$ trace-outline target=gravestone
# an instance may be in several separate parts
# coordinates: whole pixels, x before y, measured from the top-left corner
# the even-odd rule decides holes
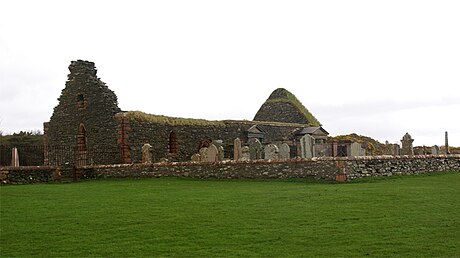
[[[212,143],[213,144],[216,146],[218,151],[217,158],[218,161],[223,161],[224,159],[224,155],[223,140],[213,140]]]
[[[414,155],[413,144],[414,139],[407,133],[403,136],[403,137],[401,141],[402,145],[401,155],[409,155],[413,156]]]
[[[450,154],[449,149],[448,137],[448,133],[446,130],[445,135],[445,154]]]
[[[440,151],[440,150],[439,146],[435,145],[432,147],[432,152],[431,150],[432,155],[439,155]]]
[[[148,164],[152,163],[151,147],[152,147],[149,143],[145,143],[142,147],[142,163],[146,163]]]
[[[278,147],[274,144],[269,144],[265,146],[264,151],[264,159],[267,160],[278,160],[279,156],[279,151]]]
[[[193,154],[191,157],[191,161],[194,162],[200,162],[201,160],[200,154],[196,153],[197,154]]]
[[[234,160],[240,160],[241,158],[242,153],[241,152],[241,148],[242,148],[241,144],[241,140],[238,138],[237,137],[234,141],[234,148],[233,152]]]
[[[15,167],[19,167],[19,158],[18,151],[16,147],[15,147],[13,148],[12,149],[12,155],[11,166]]]
[[[352,157],[360,156],[364,156],[363,154],[363,150],[360,143],[354,142],[350,145],[350,152],[349,156]]]
[[[203,162],[207,162],[207,149],[209,148],[205,147],[202,147],[199,151],[200,161]]]
[[[251,160],[255,160],[262,159],[263,157],[263,147],[259,140],[256,138],[254,138],[249,141],[249,148],[250,158]]]
[[[241,148],[241,158],[238,160],[245,161],[249,161],[250,159],[250,150],[248,146],[245,146]]]
[[[279,159],[283,160],[290,159],[290,148],[288,144],[286,143],[284,143],[279,146]]]
[[[224,159],[224,148],[222,145],[218,147],[218,161],[223,161]]]
[[[313,156],[313,152],[314,138],[307,134],[300,138],[301,150],[301,157],[304,158],[312,158]]]
[[[218,154],[219,152],[217,147],[216,147],[212,142],[207,149],[206,147],[206,162],[214,162],[218,161]]]

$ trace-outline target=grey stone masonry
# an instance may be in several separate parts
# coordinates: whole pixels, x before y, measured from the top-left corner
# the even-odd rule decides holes
[[[403,137],[401,141],[402,145],[401,155],[414,155],[413,144],[414,139],[407,133],[403,136]]]

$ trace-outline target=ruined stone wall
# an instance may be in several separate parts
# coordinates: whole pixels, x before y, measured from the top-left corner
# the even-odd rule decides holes
[[[117,122],[113,116],[120,111],[117,102],[117,98],[114,92],[109,89],[96,75],[96,70],[92,62],[79,60],[73,61],[69,67],[70,72],[66,86],[62,91],[59,101],[48,124],[45,124],[46,128],[47,141],[44,148],[49,149],[48,161],[50,165],[69,163],[74,163],[77,147],[86,152],[80,155],[86,164],[105,164],[118,163],[120,160],[120,153],[117,143]],[[62,147],[66,147],[66,151],[62,151]]]
[[[218,140],[222,140],[226,159],[233,159],[233,142],[235,138],[240,138],[246,145],[248,140],[248,129],[256,124],[255,123],[243,121],[210,121],[200,124],[196,121],[191,121],[187,123],[182,123],[174,122],[168,123],[151,121],[130,116],[128,122],[124,121],[124,130],[119,129],[119,135],[121,135],[121,131],[127,131],[127,136],[123,137],[128,143],[131,153],[130,155],[132,163],[136,163],[141,162],[141,148],[143,144],[147,142],[152,145],[153,161],[158,161],[164,157],[172,161],[189,161],[191,156],[199,151],[200,144],[204,139]],[[272,143],[289,142],[293,145],[292,132],[300,127],[297,125],[274,125],[260,123],[256,125],[265,132],[264,143]],[[177,139],[177,153],[171,153],[170,140],[170,135],[173,131]],[[116,116],[120,117],[121,113]]]
[[[60,168],[53,166],[21,166],[19,167],[0,167],[0,184],[19,184],[40,183],[49,182],[60,179]]]

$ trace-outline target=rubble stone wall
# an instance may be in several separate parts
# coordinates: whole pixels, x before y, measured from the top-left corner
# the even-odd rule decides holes
[[[293,159],[285,161],[266,161],[262,160],[239,162],[232,161],[209,163],[180,162],[174,163],[159,163],[147,165],[141,164],[127,164],[83,167],[79,173],[84,178],[100,178],[153,177],[173,176],[199,178],[236,179],[244,178],[249,179],[294,178],[305,178],[310,177],[318,179],[339,180],[350,180],[370,176],[381,176],[404,175],[450,171],[460,171],[460,155],[452,155],[448,156],[410,156],[390,157],[385,156],[371,157],[341,158],[331,158]]]
[[[264,160],[248,161],[229,161],[210,163],[182,162],[146,164],[124,164],[87,166],[81,167],[69,175],[73,174],[80,179],[127,178],[162,177],[187,177],[204,179],[208,178],[225,179],[273,179],[296,178],[310,178],[343,181],[372,176],[372,177],[402,175],[408,175],[437,172],[455,171],[460,173],[460,155],[430,155],[426,156],[385,156],[346,158],[328,158],[294,159],[283,161],[268,161]],[[61,180],[61,172],[64,168],[49,166],[42,166],[38,167],[0,167],[0,179],[2,184],[28,183],[47,182]]]

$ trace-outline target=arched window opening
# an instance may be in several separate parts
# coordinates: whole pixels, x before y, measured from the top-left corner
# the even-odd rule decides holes
[[[176,133],[173,131],[172,130],[169,136],[169,145],[168,143],[169,153],[172,154],[177,154],[178,150],[178,146],[177,137]]]

